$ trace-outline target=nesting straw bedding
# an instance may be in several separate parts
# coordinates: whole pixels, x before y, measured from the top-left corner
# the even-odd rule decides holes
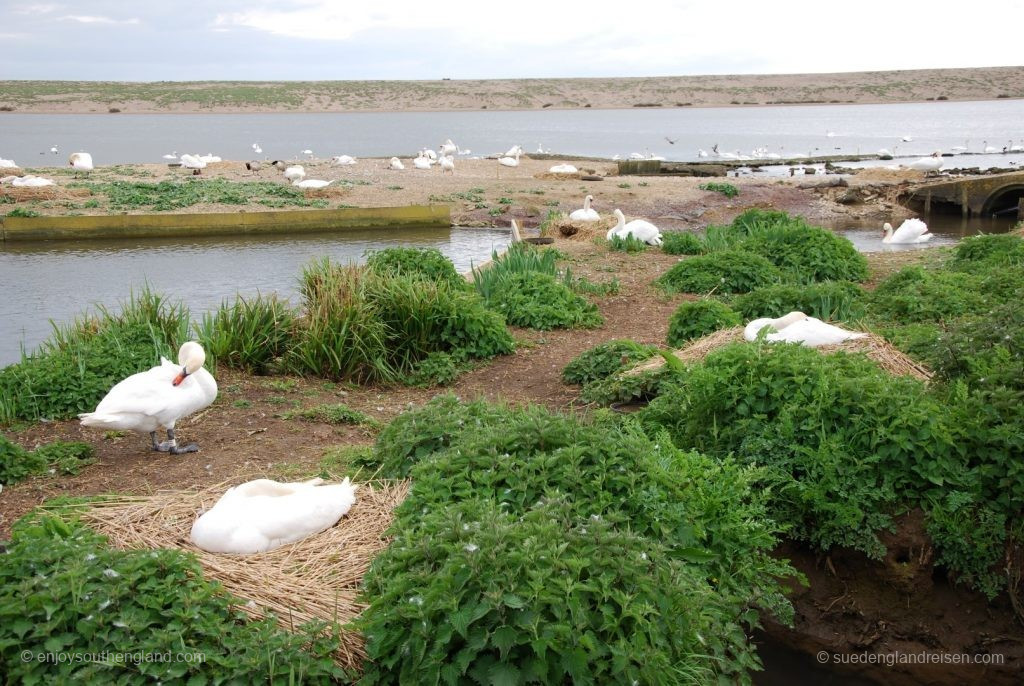
[[[255,618],[274,612],[284,629],[289,629],[314,619],[344,624],[358,615],[365,606],[357,601],[362,579],[373,560],[389,543],[384,534],[392,522],[394,508],[403,501],[409,490],[409,481],[376,483],[373,487],[362,483],[356,493],[356,503],[337,525],[321,533],[265,553],[250,555],[209,554],[191,544],[189,536],[193,522],[200,512],[211,507],[229,487],[247,480],[235,479],[198,491],[161,492],[150,496],[118,498],[95,504],[82,517],[96,530],[108,537],[112,546],[122,549],[176,548],[196,554],[207,578],[219,581],[228,592],[246,601],[240,608]],[[357,668],[366,657],[363,638],[357,632],[344,630],[336,660],[342,667]]]

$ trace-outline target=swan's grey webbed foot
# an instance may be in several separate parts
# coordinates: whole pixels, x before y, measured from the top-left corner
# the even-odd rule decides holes
[[[159,442],[157,440],[157,435],[156,430],[150,433],[152,444],[152,448],[154,451],[165,452],[169,452],[173,441],[169,441]]]
[[[169,440],[165,442],[169,447],[168,451],[172,454],[181,454],[195,452],[199,452],[199,446],[195,443],[191,443],[182,447],[178,447],[175,437],[173,428],[167,430]]]

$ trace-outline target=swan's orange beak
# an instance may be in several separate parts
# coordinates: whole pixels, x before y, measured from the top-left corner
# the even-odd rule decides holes
[[[184,380],[188,374],[188,373],[184,368],[175,378],[172,383],[175,387],[176,386],[180,385]]]

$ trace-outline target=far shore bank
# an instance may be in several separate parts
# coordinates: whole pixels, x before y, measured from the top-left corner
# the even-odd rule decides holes
[[[718,75],[659,77],[401,81],[271,81],[132,82],[0,80],[0,113],[165,113],[281,113],[482,111],[678,108],[910,103],[914,102],[977,101],[1024,98],[1024,65],[984,68],[775,75]]]

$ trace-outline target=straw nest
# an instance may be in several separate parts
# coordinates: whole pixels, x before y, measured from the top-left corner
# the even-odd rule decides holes
[[[870,332],[866,337],[850,340],[840,344],[817,347],[819,352],[828,353],[838,351],[863,353],[885,371],[895,376],[910,376],[927,383],[933,377],[931,372],[894,347],[883,338]],[[674,355],[684,363],[697,362],[704,359],[709,353],[731,343],[744,341],[743,327],[735,327],[718,331],[696,340],[684,348],[673,351]],[[633,375],[657,369],[665,364],[665,360],[659,356],[648,360],[624,372],[623,375]]]
[[[91,196],[92,192],[88,189],[82,188],[65,188],[57,185],[33,187],[27,186],[17,187],[4,184],[0,186],[0,197],[7,198],[15,202],[24,202],[38,200],[72,200]]]
[[[195,554],[207,578],[219,581],[228,592],[246,602],[239,607],[254,618],[274,613],[288,630],[315,619],[344,624],[356,617],[366,606],[357,600],[362,580],[372,561],[390,542],[384,535],[393,520],[393,509],[405,499],[409,489],[409,481],[359,485],[356,503],[338,525],[316,535],[266,553],[250,555],[212,554],[195,547],[188,538],[197,513],[212,506],[231,484],[226,482],[198,491],[161,492],[151,496],[118,498],[94,504],[82,516],[95,530],[108,537],[111,545],[120,549],[175,548]],[[341,667],[358,669],[366,656],[363,636],[343,628],[335,660]]]
[[[584,172],[568,173],[540,172],[534,174],[533,178],[541,180],[579,180]]]
[[[615,217],[603,217],[597,221],[590,222],[572,221],[566,215],[551,222],[550,227],[564,237],[576,240],[588,241],[598,237],[604,240],[609,229],[616,225]]]

